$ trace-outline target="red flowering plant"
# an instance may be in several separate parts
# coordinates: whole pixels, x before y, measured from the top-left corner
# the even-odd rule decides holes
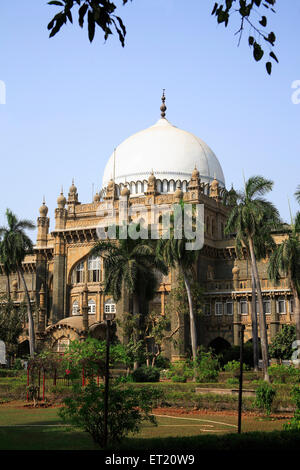
[[[87,338],[84,342],[76,341],[71,342],[64,355],[63,361],[65,366],[65,373],[71,380],[79,378],[83,373],[85,377],[103,377],[105,370],[106,342],[92,338]],[[110,368],[117,362],[122,363],[126,363],[126,356],[124,347],[119,344],[110,344]]]

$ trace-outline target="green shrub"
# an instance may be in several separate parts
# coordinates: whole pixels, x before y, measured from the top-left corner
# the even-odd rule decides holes
[[[235,377],[230,377],[232,378],[228,378],[226,381],[226,384],[231,385],[235,385],[239,383],[239,379]]]
[[[195,370],[196,378],[198,382],[213,382],[217,381],[219,373],[219,367],[220,369],[218,358],[214,355],[212,351],[200,351],[199,355],[197,359]]]
[[[14,363],[13,368],[15,370],[24,370],[24,366],[22,360],[19,358],[17,358]]]
[[[300,376],[300,371],[293,366],[277,365],[273,365],[268,368],[268,370],[270,378],[273,383],[279,383],[283,384],[288,383],[295,383],[299,382]]]
[[[4,369],[0,369],[0,377],[16,377],[20,375],[20,371],[18,370]]]
[[[258,386],[256,390],[256,398],[254,404],[256,406],[260,409],[266,412],[267,416],[268,415],[270,414],[273,402],[276,392],[274,388],[269,384],[265,382]]]
[[[167,358],[161,355],[159,355],[156,360],[155,363],[155,367],[156,367],[160,369],[168,369],[170,366],[170,360]]]
[[[120,443],[129,432],[134,433],[139,432],[142,422],[149,421],[155,424],[156,422],[154,416],[150,414],[155,403],[161,396],[162,393],[152,387],[147,387],[139,389],[135,389],[129,386],[117,385],[112,381],[110,385],[108,400],[108,441],[109,445],[115,445]],[[102,447],[104,446],[104,385],[97,386],[92,380],[85,388],[78,385],[73,385],[72,395],[64,400],[65,407],[60,410],[59,415],[63,420],[83,429],[90,434],[95,442]]]
[[[167,375],[172,381],[173,382],[180,383],[184,383],[186,382],[188,378],[192,378],[193,376],[193,371],[189,362],[185,361],[177,361],[172,363],[168,372]]]
[[[296,386],[294,386],[291,392],[291,396],[292,400],[296,405],[296,407],[293,418],[288,423],[284,424],[284,429],[289,431],[293,430],[294,431],[300,431],[300,387]]]
[[[134,382],[158,382],[160,377],[160,372],[158,368],[154,367],[141,366],[132,373],[131,375]]]
[[[237,346],[232,346],[224,351],[223,351],[221,355],[219,355],[219,360],[220,364],[222,367],[227,363],[231,361],[239,361],[240,355],[240,346],[235,345]],[[243,353],[243,361],[245,365],[249,368],[253,368],[253,347],[252,343],[245,343]]]

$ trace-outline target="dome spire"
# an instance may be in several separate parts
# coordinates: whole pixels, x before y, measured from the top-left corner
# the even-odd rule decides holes
[[[165,104],[165,99],[166,101],[165,94],[165,89],[163,89],[163,93],[161,98],[162,102],[162,104],[160,108],[161,112],[161,118],[165,118],[167,108]]]

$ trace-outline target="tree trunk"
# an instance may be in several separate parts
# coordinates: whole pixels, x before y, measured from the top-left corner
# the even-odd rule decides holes
[[[256,288],[253,270],[251,270],[252,282],[252,296],[251,315],[252,327],[253,349],[253,353],[254,371],[258,371],[259,356],[258,337],[257,313],[256,308]]]
[[[140,314],[139,309],[139,301],[136,295],[134,295],[133,298],[133,316],[135,317]],[[136,346],[138,339],[138,331],[137,331],[133,333],[133,338],[135,346]],[[137,360],[134,361],[133,369],[136,370],[139,366],[139,364]],[[138,326],[137,324],[137,328],[138,330]]]
[[[18,267],[18,271],[20,274],[23,284],[27,301],[28,320],[29,324],[29,338],[30,356],[33,357],[35,352],[35,342],[34,325],[32,309],[29,294],[24,276],[23,272],[22,267]]]
[[[184,281],[188,298],[189,308],[190,329],[191,341],[193,360],[195,362],[196,362],[197,354],[197,336],[196,329],[194,312],[193,305],[191,290],[190,282],[186,273],[183,270],[183,273]]]
[[[6,274],[7,280],[7,288],[9,302],[11,299],[10,284],[10,278],[9,274]]]
[[[268,346],[267,329],[266,320],[263,307],[262,295],[260,281],[258,273],[256,260],[253,243],[253,240],[249,236],[249,245],[251,258],[252,268],[256,286],[258,301],[259,306],[260,318],[259,322],[260,326],[261,346],[263,367],[264,380],[268,382],[270,381],[268,371],[269,362],[268,351]]]
[[[295,285],[294,282],[291,281],[291,287],[294,299],[294,314],[296,330],[296,340],[300,341],[300,299]]]

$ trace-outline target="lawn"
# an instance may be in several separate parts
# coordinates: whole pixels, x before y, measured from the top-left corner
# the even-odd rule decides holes
[[[58,407],[32,409],[23,407],[22,404],[12,404],[0,405],[0,450],[96,450],[100,448],[93,443],[88,434],[72,427],[64,424],[58,416]],[[176,409],[160,409],[152,410],[157,419],[158,426],[145,424],[138,435],[128,437],[121,446],[127,449],[155,449],[160,446],[171,445],[177,446],[180,438],[180,445],[201,445],[206,442],[210,445],[220,445],[220,439],[228,439],[228,435],[237,434],[237,414],[231,414],[195,412],[191,413],[181,410],[180,415]],[[243,432],[262,431],[269,432],[282,430],[283,424],[288,418],[279,419],[275,417],[268,419],[260,416],[246,415],[243,418]],[[211,439],[213,435],[216,439]]]

